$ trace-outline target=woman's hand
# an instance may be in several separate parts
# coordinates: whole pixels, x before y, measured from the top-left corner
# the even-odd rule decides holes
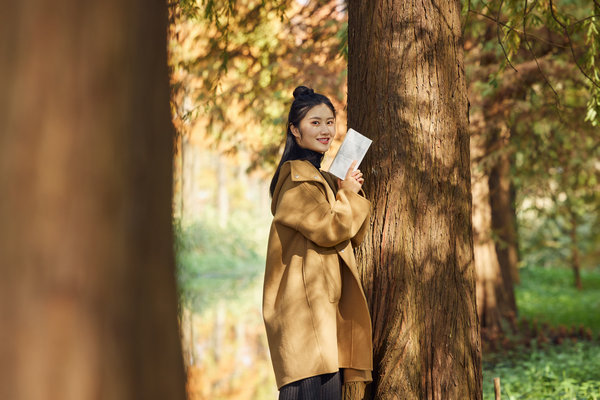
[[[344,189],[349,190],[357,194],[360,190],[364,181],[362,172],[359,170],[354,171],[354,168],[357,162],[355,159],[352,163],[347,172],[344,180],[338,179],[338,189]]]

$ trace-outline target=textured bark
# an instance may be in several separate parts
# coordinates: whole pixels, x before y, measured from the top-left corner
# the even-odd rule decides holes
[[[365,400],[371,398],[370,394],[367,389],[369,387],[363,382],[352,382],[342,385],[342,399]]]
[[[373,205],[370,233],[358,251],[363,282],[372,314],[374,341],[374,380],[367,392],[369,399],[482,399],[481,382],[480,347],[476,308],[471,221],[471,206],[467,104],[459,14],[461,5],[457,1],[442,3],[415,3],[399,1],[353,1],[348,2],[349,22],[349,76],[348,111],[349,125],[375,140],[362,166],[366,181],[364,187]],[[361,398],[347,394],[346,399]]]
[[[0,35],[10,39],[0,50],[0,186],[3,190],[0,205],[0,315],[0,398],[14,400],[69,399],[185,399],[185,378],[178,334],[171,217],[172,167],[172,128],[170,123],[168,76],[166,52],[166,3],[129,0],[76,1],[60,0],[32,0],[5,3],[0,18]]]

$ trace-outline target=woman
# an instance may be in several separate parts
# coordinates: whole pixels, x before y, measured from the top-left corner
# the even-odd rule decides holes
[[[366,301],[358,275],[353,250],[362,241],[367,229],[371,204],[359,193],[364,180],[360,171],[351,166],[343,181],[319,169],[323,154],[328,150],[335,135],[335,109],[328,98],[300,85],[295,91],[288,118],[287,137],[283,155],[270,186],[273,218],[268,245],[263,298],[263,314],[280,400],[303,399],[341,399],[341,382],[371,381],[372,355],[371,321]]]

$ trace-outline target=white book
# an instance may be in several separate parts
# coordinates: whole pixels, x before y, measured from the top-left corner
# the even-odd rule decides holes
[[[363,159],[371,144],[372,140],[366,137],[350,127],[328,171],[340,179],[344,179],[349,168],[354,160],[356,160],[355,170],[357,169]]]

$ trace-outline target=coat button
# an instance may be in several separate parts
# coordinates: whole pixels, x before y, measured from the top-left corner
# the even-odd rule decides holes
[[[312,178],[317,179],[318,179],[318,177],[316,175]]]
[[[296,180],[298,177],[299,179],[299,175],[295,175]]]
[[[339,252],[343,253],[344,251],[344,249],[343,249]]]

